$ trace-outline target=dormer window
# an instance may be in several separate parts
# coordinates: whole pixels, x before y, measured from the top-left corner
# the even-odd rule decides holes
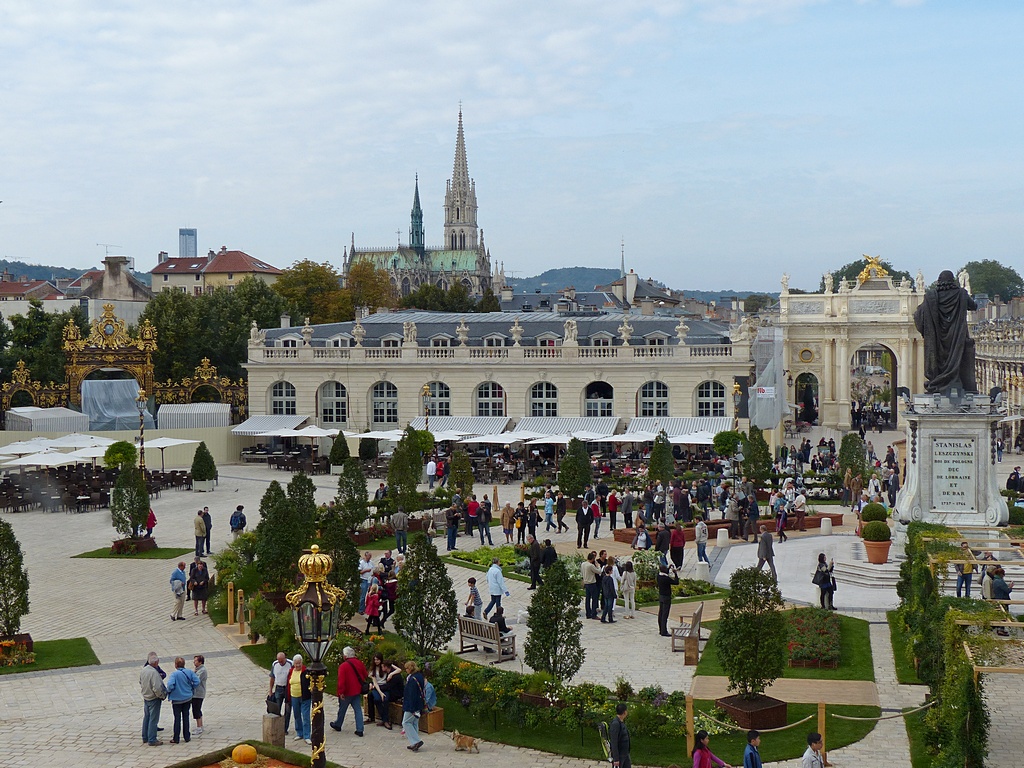
[[[430,342],[430,347],[441,348],[446,348],[450,346],[449,339],[446,337],[439,337],[437,338],[432,338]]]

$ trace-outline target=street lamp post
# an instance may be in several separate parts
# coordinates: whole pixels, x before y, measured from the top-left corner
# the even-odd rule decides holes
[[[346,592],[327,583],[326,579],[333,566],[333,560],[329,555],[320,553],[318,545],[313,545],[308,553],[299,558],[298,567],[304,578],[303,585],[286,595],[286,599],[292,610],[296,637],[312,661],[309,667],[311,679],[311,740],[312,744],[311,763],[312,768],[325,768],[323,696],[326,668],[322,660],[332,643],[337,632],[340,616],[340,604]]]
[[[425,430],[429,432],[429,421],[431,398],[431,392],[429,384],[424,384],[421,392],[421,396],[423,404],[425,421]]]
[[[135,402],[139,413],[139,429],[140,433],[139,440],[139,467],[145,477],[146,467],[145,460],[144,437],[144,417],[146,410],[147,398],[145,390],[140,388]]]

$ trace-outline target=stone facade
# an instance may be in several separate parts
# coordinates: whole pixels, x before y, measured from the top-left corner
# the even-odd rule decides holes
[[[1020,417],[1024,408],[1024,320],[1014,320],[991,321],[975,325],[971,330],[976,346],[977,385],[980,393],[988,393],[993,387],[1000,387],[1004,392],[1003,396],[1007,412],[1012,417]],[[1015,419],[1002,425],[1008,447],[1013,446],[1022,429],[1020,419]]]
[[[728,327],[702,321],[683,323],[676,318],[610,314],[567,317],[554,313],[515,313],[462,314],[410,311],[372,315],[358,322],[252,332],[247,362],[250,414],[297,413],[324,425],[354,429],[403,427],[424,412],[422,389],[429,384],[431,416],[614,416],[621,417],[734,416],[733,384],[740,379],[744,390],[750,370],[750,341],[730,339]]]

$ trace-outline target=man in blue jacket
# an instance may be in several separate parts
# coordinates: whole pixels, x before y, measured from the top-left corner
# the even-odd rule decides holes
[[[170,674],[165,682],[168,698],[172,703],[174,722],[172,744],[179,743],[179,738],[183,736],[185,743],[189,742],[191,738],[189,727],[189,714],[194,691],[200,684],[199,678],[192,670],[185,668],[185,659],[178,656],[175,660],[175,670]]]

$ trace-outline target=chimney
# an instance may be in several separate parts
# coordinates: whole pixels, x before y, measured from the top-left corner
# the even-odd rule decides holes
[[[291,320],[289,313],[283,313],[280,317],[280,328],[290,328],[291,326],[290,320]]]
[[[510,286],[503,286],[500,291],[500,300],[503,302],[511,302],[513,299],[513,288]]]
[[[158,264],[164,263],[168,258],[168,253],[163,251],[158,253]]]
[[[654,316],[654,300],[651,298],[642,298],[640,302],[641,308],[641,316]]]
[[[632,269],[625,275],[624,284],[624,293],[623,300],[628,304],[633,305],[638,281],[638,275]]]

